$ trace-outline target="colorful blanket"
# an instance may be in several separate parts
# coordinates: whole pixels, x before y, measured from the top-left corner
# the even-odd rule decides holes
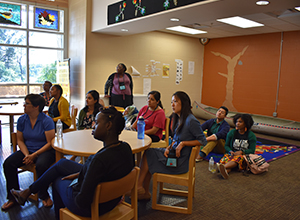
[[[267,162],[270,162],[298,151],[300,150],[300,146],[295,145],[291,145],[289,144],[261,138],[257,138],[257,142],[256,149],[255,153],[263,156]],[[219,160],[224,156],[221,154],[211,153],[204,159],[209,161],[210,157],[213,157],[215,162],[219,162]]]

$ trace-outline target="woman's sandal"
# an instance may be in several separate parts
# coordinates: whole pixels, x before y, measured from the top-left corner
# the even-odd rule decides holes
[[[14,197],[17,203],[18,203],[23,206],[24,206],[24,205],[27,200],[27,198],[24,198],[20,196],[20,192],[22,191],[18,190],[11,189],[10,191],[11,193]]]
[[[50,198],[50,196],[48,199],[44,200],[42,200],[43,206],[46,208],[51,208],[53,206],[53,202]]]
[[[2,205],[1,209],[2,211],[6,211],[11,208],[17,204],[15,201],[10,200],[6,202]]]

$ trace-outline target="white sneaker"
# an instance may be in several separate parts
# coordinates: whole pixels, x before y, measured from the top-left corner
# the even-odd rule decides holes
[[[222,176],[224,179],[228,179],[229,176],[227,171],[224,165],[222,164],[219,165],[220,172]]]

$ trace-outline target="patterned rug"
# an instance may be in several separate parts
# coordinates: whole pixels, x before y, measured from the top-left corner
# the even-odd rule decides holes
[[[261,138],[257,138],[257,142],[255,154],[258,154],[263,156],[267,162],[270,162],[298,151],[300,150],[300,146],[279,142],[273,140]],[[204,159],[208,161],[211,157],[213,157],[215,162],[219,162],[219,160],[224,156],[221,154],[211,153]]]

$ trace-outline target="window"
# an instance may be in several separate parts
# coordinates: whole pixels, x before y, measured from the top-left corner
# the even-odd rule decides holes
[[[3,2],[1,0],[0,7],[0,11],[5,9],[1,6],[9,6],[14,7],[21,12],[17,13],[21,20],[17,25],[7,22],[8,23],[3,22],[3,17],[0,18],[0,98],[11,97],[17,98],[26,96],[29,93],[38,93],[42,92],[42,85],[46,79],[56,84],[56,71],[57,61],[62,61],[65,57],[64,34],[64,10],[50,7],[38,6],[23,3]],[[48,10],[56,13],[58,26],[55,30],[44,28],[35,28],[34,22],[40,19],[40,14],[35,15],[35,12],[37,12],[36,7],[41,11],[40,9]]]

